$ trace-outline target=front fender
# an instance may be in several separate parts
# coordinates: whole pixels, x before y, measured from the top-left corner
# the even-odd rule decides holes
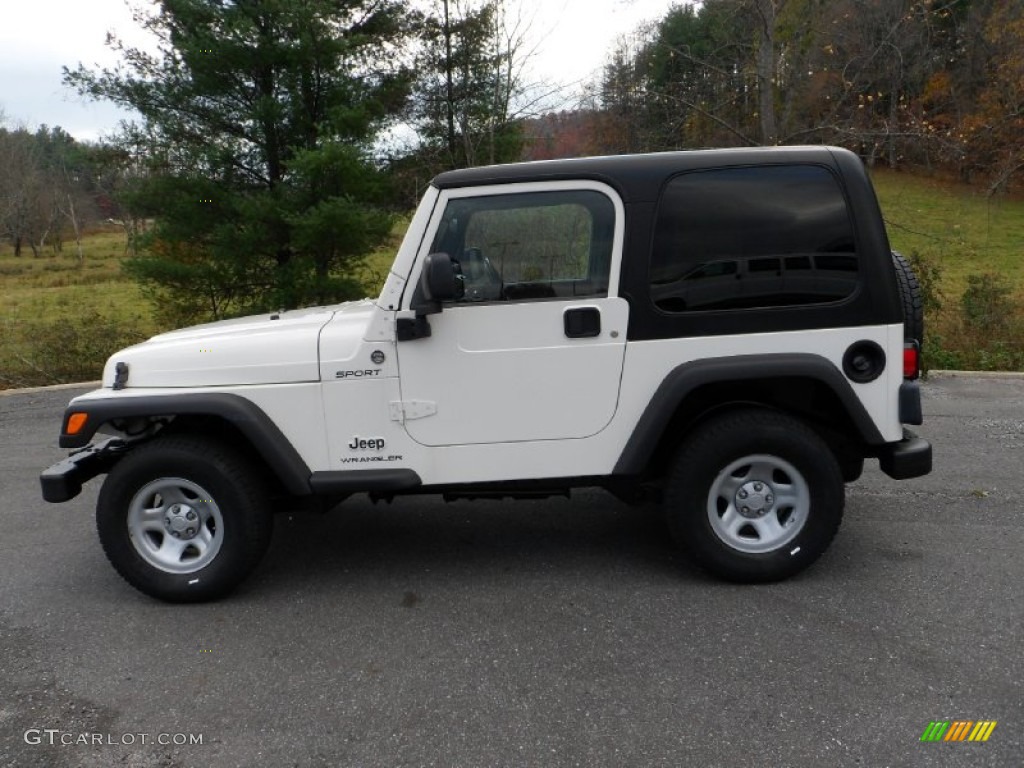
[[[87,446],[97,431],[104,425],[116,420],[134,418],[155,418],[181,416],[205,416],[222,419],[237,428],[282,482],[289,493],[296,495],[309,495],[311,470],[295,448],[274,422],[262,409],[246,398],[231,393],[196,393],[192,394],[130,397],[116,397],[86,400],[70,404],[64,414],[59,444],[65,448],[81,448]],[[74,429],[71,424],[73,416],[78,422],[82,417],[76,414],[84,414],[85,421]]]

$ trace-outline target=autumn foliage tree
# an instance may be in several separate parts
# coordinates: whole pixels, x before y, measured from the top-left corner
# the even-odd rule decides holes
[[[1020,140],[1024,110],[1024,4],[1002,0],[707,0],[675,6],[652,27],[629,38],[610,57],[597,90],[604,119],[598,141],[610,151],[775,143],[835,143],[856,150],[867,162],[949,168],[966,178],[985,177],[998,190],[1024,169],[1024,151]]]

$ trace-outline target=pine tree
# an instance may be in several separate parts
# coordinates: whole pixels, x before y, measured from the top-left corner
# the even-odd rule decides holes
[[[148,170],[126,201],[132,215],[153,220],[146,247],[127,265],[175,322],[352,298],[361,289],[351,275],[359,260],[387,237],[393,222],[381,203],[383,179],[369,152],[376,137],[405,106],[413,78],[401,55],[413,18],[401,0],[162,0],[158,12],[138,19],[159,43],[155,54],[110,41],[122,56],[122,65],[112,70],[65,69],[65,82],[87,96],[113,102],[138,113],[141,121],[124,126],[119,140],[143,158]]]

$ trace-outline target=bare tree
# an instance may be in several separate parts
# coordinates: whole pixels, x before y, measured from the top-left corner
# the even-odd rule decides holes
[[[554,90],[528,81],[527,70],[536,50],[530,43],[530,20],[520,4],[510,5],[503,0],[438,0],[434,13],[427,16],[424,25],[422,57],[414,120],[422,141],[421,156],[431,157],[431,164],[441,168],[460,167],[518,159],[522,146],[521,121],[538,113]]]
[[[776,47],[776,28],[780,14],[786,4],[786,0],[752,0],[759,20],[756,65],[758,93],[760,136],[763,145],[773,145],[778,143],[779,136],[776,115],[776,106],[778,79],[778,61]]]
[[[38,241],[41,234],[47,230],[47,208],[36,149],[32,135],[23,128],[12,131],[0,129],[0,166],[5,170],[0,176],[0,214],[3,233],[11,240],[16,258],[20,256],[26,242],[38,256]]]
[[[15,130],[0,129],[0,215],[0,233],[11,241],[16,255],[20,256],[26,243],[38,257],[47,246],[57,253],[62,251],[64,233],[69,226],[74,235],[79,262],[83,260],[82,231],[88,221],[95,218],[96,212],[88,171],[88,158],[94,148],[77,144],[74,139],[60,128],[48,129],[44,126],[32,133],[23,127]]]

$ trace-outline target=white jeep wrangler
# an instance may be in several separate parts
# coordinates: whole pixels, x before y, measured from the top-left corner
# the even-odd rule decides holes
[[[806,568],[823,553],[840,527],[846,482],[856,480],[868,456],[897,480],[928,473],[932,447],[902,426],[922,423],[919,391],[920,293],[905,260],[891,253],[876,198],[859,159],[843,149],[803,147],[682,152],[517,164],[447,172],[434,179],[414,216],[379,299],[219,322],[163,334],[111,356],[103,373],[103,388],[73,399],[64,416],[60,446],[81,449],[41,474],[43,497],[52,502],[68,501],[93,476],[107,472],[96,509],[99,538],[116,571],[142,592],[171,601],[207,600],[226,594],[257,565],[270,540],[274,510],[292,509],[299,496],[336,502],[357,491],[379,498],[425,493],[474,498],[564,493],[575,486],[600,486],[627,500],[661,502],[677,543],[700,565],[724,579],[751,582],[782,579]],[[98,430],[115,436],[90,445]]]

